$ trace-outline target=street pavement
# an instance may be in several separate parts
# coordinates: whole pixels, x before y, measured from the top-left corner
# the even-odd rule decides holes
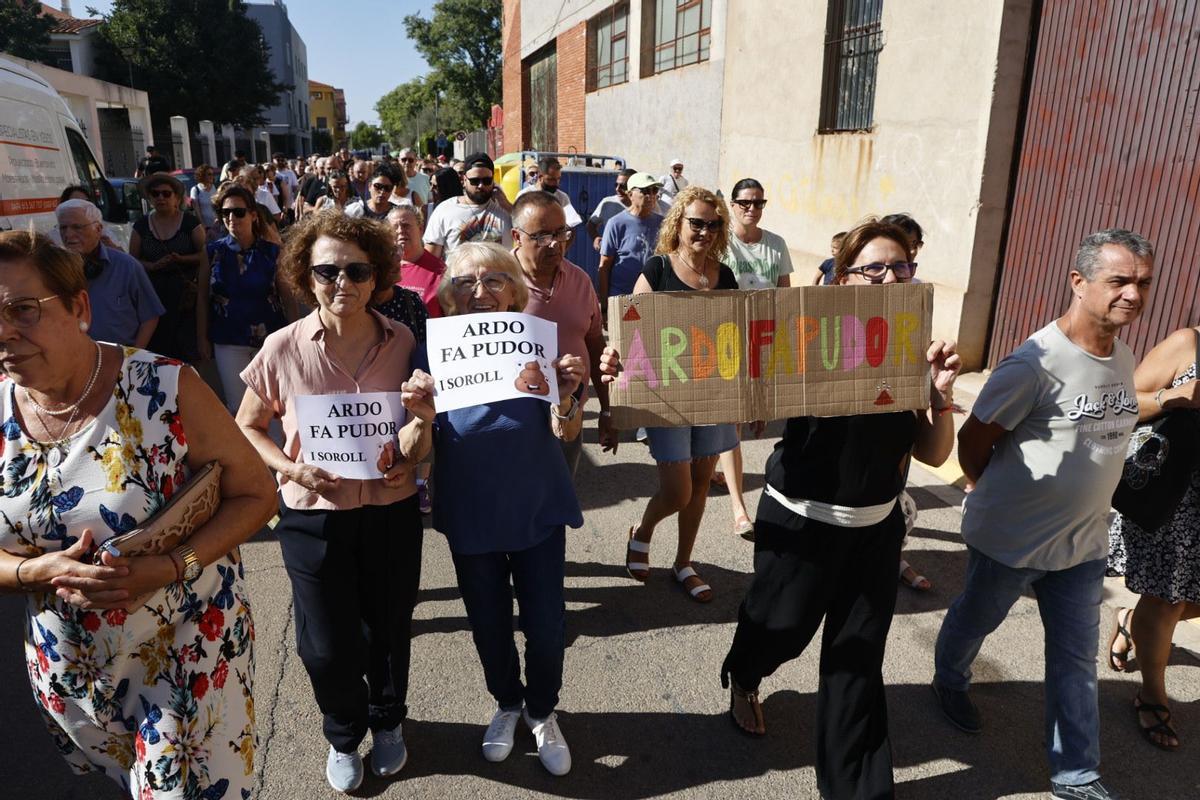
[[[408,720],[404,729],[410,756],[403,773],[387,781],[369,776],[355,796],[387,798],[757,798],[816,798],[813,731],[820,636],[802,657],[784,666],[762,686],[768,735],[758,740],[739,733],[728,718],[728,694],[719,687],[719,668],[732,636],[737,607],[750,579],[752,545],[731,534],[732,519],[723,489],[711,497],[695,555],[701,574],[714,588],[714,602],[703,606],[690,600],[669,575],[677,528],[672,520],[660,527],[653,543],[653,576],[645,587],[628,578],[623,570],[625,537],[656,485],[655,469],[645,446],[625,441],[616,456],[601,453],[595,441],[594,403],[585,430],[587,445],[577,478],[586,525],[567,534],[567,650],[559,719],[575,760],[570,776],[554,779],[538,764],[532,737],[522,725],[513,755],[504,764],[487,764],[478,752],[482,732],[492,713],[443,537],[426,531],[421,594],[415,620]],[[975,666],[974,696],[985,718],[982,736],[963,735],[943,720],[931,699],[932,649],[943,614],[962,583],[967,556],[959,535],[961,494],[952,471],[912,470],[910,491],[922,511],[905,554],[935,585],[926,595],[901,586],[885,667],[898,798],[1046,798],[1049,782],[1043,744],[1043,631],[1032,597],[1021,598],[1005,624],[987,641]],[[321,720],[294,645],[290,590],[277,542],[265,533],[243,547],[256,622],[258,754],[258,800],[338,797],[325,783]],[[1153,748],[1139,736],[1132,707],[1138,675],[1111,673],[1103,660],[1112,607],[1130,602],[1119,579],[1108,580],[1103,639],[1098,644],[1105,777],[1128,799],[1180,800],[1200,797],[1200,775],[1195,754],[1200,746],[1200,627],[1181,624],[1167,676],[1184,750],[1169,755]],[[104,800],[121,797],[114,784],[99,776],[74,777],[57,755],[33,708],[21,655],[22,606],[18,597],[0,597],[0,697],[6,753],[0,763],[0,799]],[[774,437],[744,444],[748,506],[755,509],[763,485],[762,470]],[[439,502],[475,502],[466,492]],[[497,463],[496,486],[505,483],[504,466]]]

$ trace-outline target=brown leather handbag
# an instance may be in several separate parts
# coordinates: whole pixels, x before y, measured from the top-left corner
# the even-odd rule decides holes
[[[178,490],[164,506],[136,529],[110,539],[98,546],[93,558],[93,564],[101,564],[101,554],[106,551],[117,557],[167,554],[187,540],[195,530],[211,519],[220,505],[220,477],[223,469],[218,461],[212,461],[193,474],[186,484]]]

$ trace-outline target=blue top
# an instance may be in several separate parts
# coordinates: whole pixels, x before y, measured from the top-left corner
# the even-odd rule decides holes
[[[835,260],[832,258],[827,258],[818,266],[823,275],[823,285],[833,285],[835,274]]]
[[[622,211],[607,222],[604,229],[600,251],[602,256],[611,256],[614,260],[609,277],[608,296],[631,294],[645,264],[654,253],[659,231],[664,217],[652,212],[646,219],[639,218],[628,211]]]
[[[280,248],[275,244],[260,238],[245,252],[230,235],[208,245],[208,257],[212,266],[210,286],[209,339],[213,344],[260,347],[267,335],[286,325],[275,287],[276,263]]]
[[[136,259],[125,253],[110,249],[101,244],[98,248],[98,259],[87,259],[88,273],[99,267],[99,273],[87,281],[93,317],[88,334],[95,340],[133,346],[138,328],[146,321],[162,316],[165,311],[143,265]]]
[[[433,525],[446,536],[452,553],[462,555],[523,551],[540,543],[562,526],[582,527],[583,518],[563,452],[549,425],[549,404],[535,398],[517,398],[437,414],[434,436],[435,449],[434,481],[437,486],[452,487],[453,496],[444,492],[434,504]]]

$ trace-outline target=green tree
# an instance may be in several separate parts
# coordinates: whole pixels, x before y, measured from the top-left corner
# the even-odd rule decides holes
[[[218,125],[230,124],[248,127],[264,123],[263,111],[276,103],[281,92],[293,87],[277,82],[269,66],[269,46],[264,42],[261,27],[245,14],[245,4],[239,0],[116,0],[99,31],[96,63],[100,77],[119,83],[133,82],[135,88],[146,90],[156,117],[185,116],[191,120],[208,119]]]
[[[431,88],[444,91],[448,115],[446,120],[457,124],[446,124],[438,114],[440,127],[479,127],[489,117],[492,105],[501,101],[501,0],[436,0],[430,20],[415,14],[406,16],[404,22],[407,35],[432,69],[428,82]]]
[[[0,0],[0,51],[24,59],[49,63],[51,58],[50,47],[50,32],[55,26],[55,20],[42,12],[40,3],[21,0]]]
[[[350,145],[352,149],[359,150],[376,148],[385,141],[384,134],[378,127],[371,125],[365,121],[359,121],[352,131],[350,137]]]
[[[381,125],[389,140],[396,142],[411,142],[431,125],[434,95],[432,87],[425,78],[419,77],[399,85],[379,99],[375,105],[375,109],[381,120]]]

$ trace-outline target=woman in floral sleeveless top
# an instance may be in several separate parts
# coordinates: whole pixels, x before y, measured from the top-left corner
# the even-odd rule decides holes
[[[136,798],[239,798],[249,796],[255,746],[253,703],[253,626],[237,547],[273,514],[274,488],[264,467],[214,395],[190,368],[144,351],[91,342],[86,333],[91,314],[81,261],[38,234],[0,232],[0,365],[7,376],[0,385],[0,589],[27,595],[25,652],[33,693],[49,730],[71,767],[78,772],[102,770]],[[139,526],[167,502],[197,468],[215,459],[223,466],[221,506],[214,517],[171,554],[136,557],[104,556],[102,565],[92,566],[94,546]]]

